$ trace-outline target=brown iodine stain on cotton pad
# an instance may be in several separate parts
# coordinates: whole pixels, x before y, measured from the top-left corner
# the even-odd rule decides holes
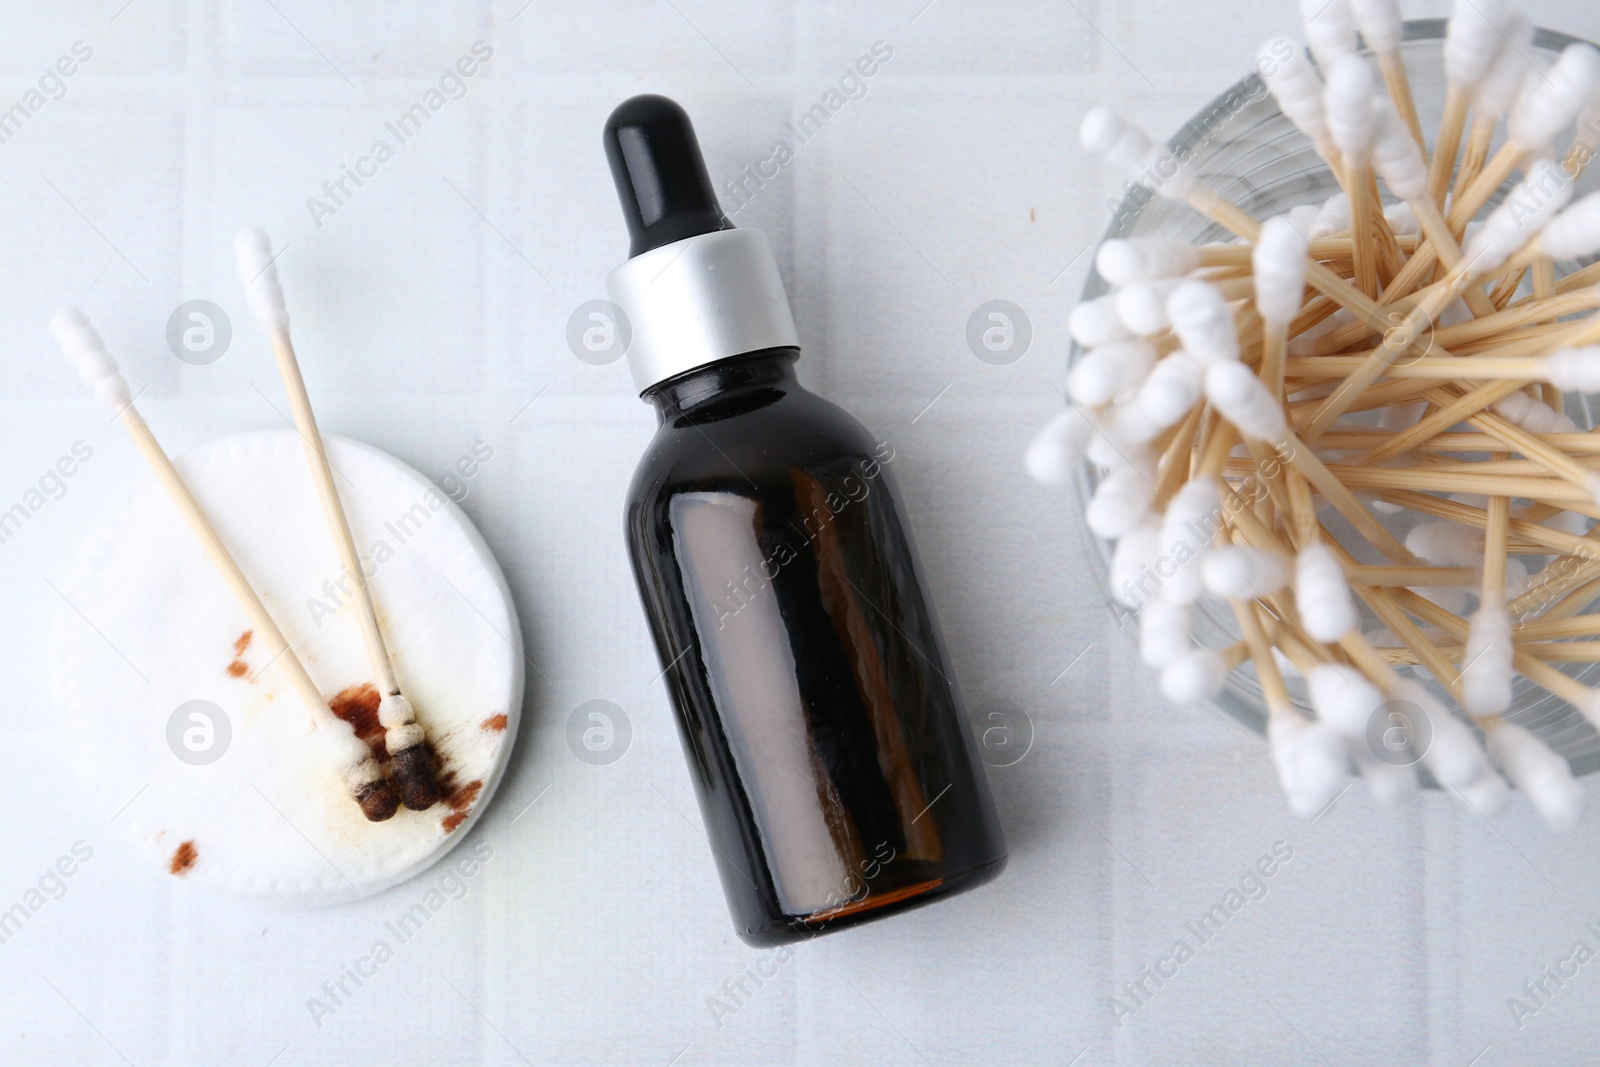
[[[194,866],[198,858],[198,853],[193,840],[188,840],[180,844],[173,854],[169,864],[169,872],[174,875],[182,875]]]
[[[249,668],[243,659],[243,655],[250,645],[253,635],[253,630],[245,630],[233,643],[234,658],[228,665],[226,669],[228,676],[235,678],[243,678],[249,674]]]
[[[495,732],[504,732],[508,724],[508,719],[507,715],[503,713],[499,713],[487,718],[480,724],[480,728],[486,731]]]
[[[329,701],[329,706],[334,715],[351,724],[357,737],[369,746],[375,759],[382,763],[389,759],[385,741],[385,732],[378,718],[378,708],[382,697],[371,683],[363,683],[343,689]]]
[[[441,776],[441,787],[444,791],[442,802],[452,810],[440,823],[447,833],[453,832],[468,818],[484,784],[481,779],[472,781],[458,787],[454,784],[454,772],[446,776]]]

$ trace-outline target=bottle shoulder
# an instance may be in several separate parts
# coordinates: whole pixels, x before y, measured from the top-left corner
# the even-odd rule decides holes
[[[881,466],[893,450],[844,409],[821,396],[791,385],[783,389],[761,390],[713,400],[665,418],[637,466],[629,496],[630,509],[666,499],[683,492],[726,491],[758,496],[771,492],[791,493],[797,471],[824,478],[831,472],[843,474],[866,465]]]

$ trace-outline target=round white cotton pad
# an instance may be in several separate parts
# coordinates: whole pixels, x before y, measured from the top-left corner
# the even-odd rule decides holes
[[[308,712],[251,637],[249,623],[156,483],[148,479],[91,539],[63,592],[76,610],[61,608],[52,649],[56,716],[69,740],[76,771],[92,803],[167,876],[244,896],[315,906],[379,892],[425,869],[458,842],[494,791],[513,741],[521,707],[523,663],[519,625],[501,572],[469,519],[416,472],[375,448],[337,438],[326,442],[400,678],[439,756],[448,799],[423,812],[402,810],[386,823],[368,823],[317,754]],[[382,741],[378,698],[356,630],[333,615],[351,606],[295,432],[277,431],[223,437],[176,460],[178,468],[320,688],[369,743]]]

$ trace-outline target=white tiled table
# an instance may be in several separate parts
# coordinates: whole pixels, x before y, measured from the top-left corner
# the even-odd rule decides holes
[[[94,855],[0,950],[0,1062],[75,1063],[978,1063],[1556,1063],[1599,1062],[1600,961],[1588,965],[1518,1031],[1505,1001],[1600,924],[1600,818],[1557,840],[1519,806],[1495,828],[1438,795],[1386,812],[1357,787],[1313,826],[1288,815],[1260,741],[1212,710],[1167,707],[1102,605],[1070,500],[1027,483],[1017,457],[1058,401],[1067,313],[1116,182],[1075,146],[1076,121],[1090,103],[1112,100],[1155,131],[1169,131],[1243,71],[1261,38],[1296,28],[1292,3],[738,3],[709,0],[315,4],[305,0],[8,4],[0,37],[0,108],[81,39],[95,54],[0,150],[0,321],[9,345],[0,386],[0,508],[10,506],[79,438],[95,457],[1,549],[4,908],[80,840]],[[620,513],[628,477],[654,423],[617,366],[592,368],[566,350],[564,325],[626,249],[598,135],[609,108],[639,90],[674,94],[694,115],[716,181],[731,180],[880,39],[895,55],[738,217],[773,237],[807,347],[801,377],[890,439],[961,683],[973,710],[1003,699],[1027,709],[1038,738],[1025,760],[989,774],[1012,846],[1011,868],[994,886],[914,914],[805,945],[731,1015],[715,1019],[708,1002],[761,957],[732,936],[625,560]],[[57,358],[43,326],[56,308],[80,302],[122,358],[149,418],[174,451],[236,430],[278,426],[276,382],[233,275],[230,235],[251,220],[291,247],[282,264],[309,382],[326,429],[375,443],[436,477],[480,438],[496,450],[464,502],[506,568],[537,665],[509,777],[471,840],[494,848],[480,875],[320,1026],[306,1005],[430,886],[428,876],[359,904],[303,914],[203,895],[149,869],[70,785],[50,727],[45,624],[61,607],[52,589],[95,516],[148,474]],[[318,229],[305,204],[478,39],[495,50],[479,75]],[[162,344],[168,313],[195,296],[221,303],[239,329],[230,354],[205,369],[180,365]],[[1003,368],[979,362],[963,340],[969,313],[994,297],[1025,307],[1036,334],[1026,358]],[[593,697],[626,708],[635,736],[622,761],[595,768],[567,751],[566,716]],[[1294,849],[1267,888],[1203,946],[1187,930],[1279,841]],[[1182,939],[1197,953],[1118,1028],[1109,1001]],[[1539,0],[1535,20],[1595,38],[1600,15],[1582,0]]]

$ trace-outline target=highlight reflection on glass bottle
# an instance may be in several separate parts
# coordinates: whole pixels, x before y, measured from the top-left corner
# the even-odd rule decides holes
[[[1005,867],[1005,845],[896,495],[893,443],[875,438],[842,409],[802,388],[794,374],[799,340],[772,252],[760,231],[733,228],[718,206],[688,116],[664,96],[638,96],[621,104],[606,123],[604,143],[632,238],[629,260],[608,276],[609,295],[631,321],[628,361],[641,396],[657,408],[659,428],[633,479],[625,518],[633,568],[668,686],[716,863],[739,935],[752,945],[791,941],[912,907],[989,881]]]

